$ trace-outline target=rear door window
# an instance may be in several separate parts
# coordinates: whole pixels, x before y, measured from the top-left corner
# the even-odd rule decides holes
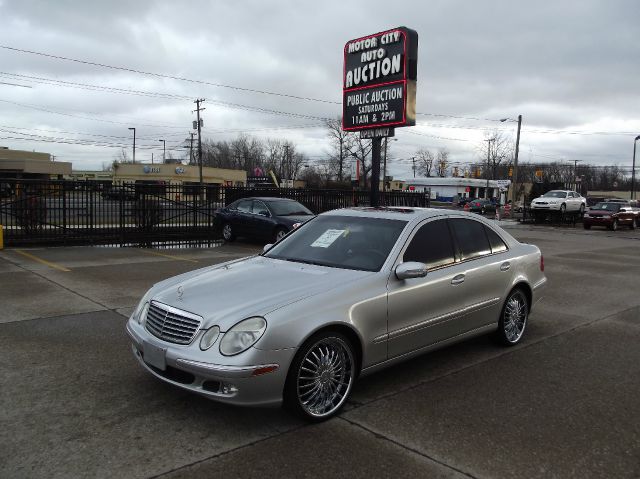
[[[237,205],[237,210],[244,213],[251,213],[252,211],[252,206],[253,200],[241,200]]]
[[[507,246],[500,236],[493,230],[489,227],[485,226],[485,230],[490,244],[492,253],[497,253],[502,252],[507,250]]]
[[[450,220],[453,233],[456,239],[462,260],[466,260],[486,255],[491,254],[491,247],[485,231],[484,225],[477,221],[469,219],[457,218]]]

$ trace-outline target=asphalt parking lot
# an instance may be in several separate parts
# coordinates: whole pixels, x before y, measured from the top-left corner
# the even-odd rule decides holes
[[[503,349],[485,336],[413,360],[359,381],[347,406],[339,417],[319,425],[308,425],[277,409],[244,409],[217,404],[162,383],[145,372],[133,358],[124,328],[126,320],[142,294],[156,281],[186,271],[254,253],[261,247],[241,242],[210,249],[150,250],[107,248],[7,249],[0,251],[0,342],[1,382],[0,477],[274,477],[640,477],[640,231],[585,230],[568,227],[505,225],[517,239],[540,246],[549,283],[545,299],[532,314],[526,339],[516,348]]]

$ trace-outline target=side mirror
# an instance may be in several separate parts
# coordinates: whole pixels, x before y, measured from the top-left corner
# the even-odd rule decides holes
[[[263,249],[263,253],[265,253],[269,251],[273,246],[273,244],[268,244],[264,245]]]
[[[428,269],[426,264],[418,262],[406,262],[398,265],[395,269],[395,274],[398,279],[401,280],[416,278],[422,278],[427,276]]]
[[[621,213],[625,213],[629,212],[629,210],[625,208],[620,208],[619,211]]]

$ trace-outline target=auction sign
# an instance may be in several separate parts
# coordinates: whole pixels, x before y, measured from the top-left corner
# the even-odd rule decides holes
[[[404,27],[400,27],[349,41],[344,48],[343,99],[343,130],[352,131],[398,127],[415,125],[415,114],[418,36],[416,31]]]

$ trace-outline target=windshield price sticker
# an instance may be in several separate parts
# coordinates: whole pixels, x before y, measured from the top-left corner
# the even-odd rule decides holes
[[[345,234],[345,230],[330,229],[325,232],[311,244],[311,247],[327,248],[337,240],[341,235]]]

